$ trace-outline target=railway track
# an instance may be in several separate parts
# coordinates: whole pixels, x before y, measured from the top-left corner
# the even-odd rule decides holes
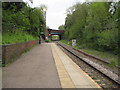
[[[71,50],[65,45],[58,42],[56,43],[59,45],[70,53],[84,62],[96,70],[102,74],[106,77],[108,78],[119,86],[120,86],[120,84],[119,75],[118,75],[114,73],[110,70],[105,68],[106,67],[101,67],[103,66],[90,60],[86,58],[84,58],[77,54],[75,54],[79,52],[80,53],[86,54],[84,55],[89,56],[91,55],[88,55],[85,53],[73,48],[73,50]],[[108,62],[102,60],[100,60],[104,63],[109,64]],[[96,58],[95,59],[99,60],[101,59]],[[94,58],[94,56],[91,57]],[[75,51],[74,52],[74,50],[75,50]],[[76,51],[77,51],[78,52],[76,52]]]
[[[111,63],[103,59],[101,59],[92,55],[86,53],[80,50],[73,48],[71,48],[87,56],[98,60],[106,64],[110,64]],[[120,66],[116,65],[116,68],[120,69]]]

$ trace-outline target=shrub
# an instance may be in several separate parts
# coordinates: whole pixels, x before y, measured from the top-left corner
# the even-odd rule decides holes
[[[113,29],[111,30],[106,30],[100,33],[99,34],[99,39],[98,37],[97,41],[99,48],[110,51],[114,50],[113,51],[117,52],[118,48],[118,30],[117,29]]]
[[[27,33],[23,32],[16,32],[15,34],[9,33],[3,33],[2,38],[2,44],[7,44],[16,43],[27,42],[25,41],[35,40],[39,38],[34,37],[31,35]]]

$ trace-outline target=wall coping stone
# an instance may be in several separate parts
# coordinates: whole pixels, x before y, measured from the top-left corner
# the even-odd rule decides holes
[[[11,45],[23,44],[28,42],[35,41],[40,41],[38,40],[30,40],[32,41],[28,41],[19,43],[7,44],[0,45],[0,46],[5,47]]]

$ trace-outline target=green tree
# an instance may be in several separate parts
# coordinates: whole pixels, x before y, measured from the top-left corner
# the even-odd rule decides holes
[[[93,2],[89,3],[86,3],[73,5],[73,7],[70,7],[67,11],[67,16],[65,22],[65,32],[64,36],[66,40],[70,40],[76,37],[77,43],[79,46],[83,46],[89,48],[93,48],[99,50],[110,51],[116,53],[117,53],[118,45],[118,24],[120,20],[118,16],[118,13],[119,9],[117,7],[120,5],[117,2],[113,4],[110,2]],[[111,10],[111,5],[113,5],[112,8]]]
[[[61,25],[57,28],[60,30],[65,30],[65,26],[63,25]]]
[[[7,35],[5,36],[11,35],[11,38],[13,33],[15,37],[16,36],[18,35],[18,33],[22,35],[26,35],[25,34],[29,36],[38,37],[40,36],[40,33],[43,29],[44,31],[46,27],[45,22],[46,22],[44,17],[44,13],[41,8],[42,7],[33,8],[28,5],[24,2],[3,2],[2,5],[2,23],[3,35]],[[29,38],[25,36],[26,40],[29,40],[26,38]],[[8,39],[4,39],[2,40],[6,40]],[[15,35],[16,33],[17,35]],[[15,42],[17,42],[16,40]]]

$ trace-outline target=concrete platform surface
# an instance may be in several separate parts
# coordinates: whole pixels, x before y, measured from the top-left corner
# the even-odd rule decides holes
[[[2,89],[2,67],[0,67],[0,90]]]
[[[14,62],[7,66],[2,68],[2,87],[5,88],[100,88],[100,86],[95,82],[81,69],[60,49],[55,43],[44,43],[40,45],[38,45],[30,50],[30,51],[24,54]]]
[[[77,88],[101,88],[96,82],[91,79],[91,77],[90,77],[80,68],[79,67],[79,66],[72,61],[71,58],[70,58],[54,43],[51,44],[52,51],[55,61],[57,69],[59,76],[61,82],[62,88],[74,88],[72,87]]]
[[[51,44],[45,43],[42,44],[37,46],[33,48],[28,52],[24,54],[17,60],[11,64],[6,67],[3,68],[3,88],[61,88],[61,87],[58,75],[55,64],[52,54],[51,49]]]

